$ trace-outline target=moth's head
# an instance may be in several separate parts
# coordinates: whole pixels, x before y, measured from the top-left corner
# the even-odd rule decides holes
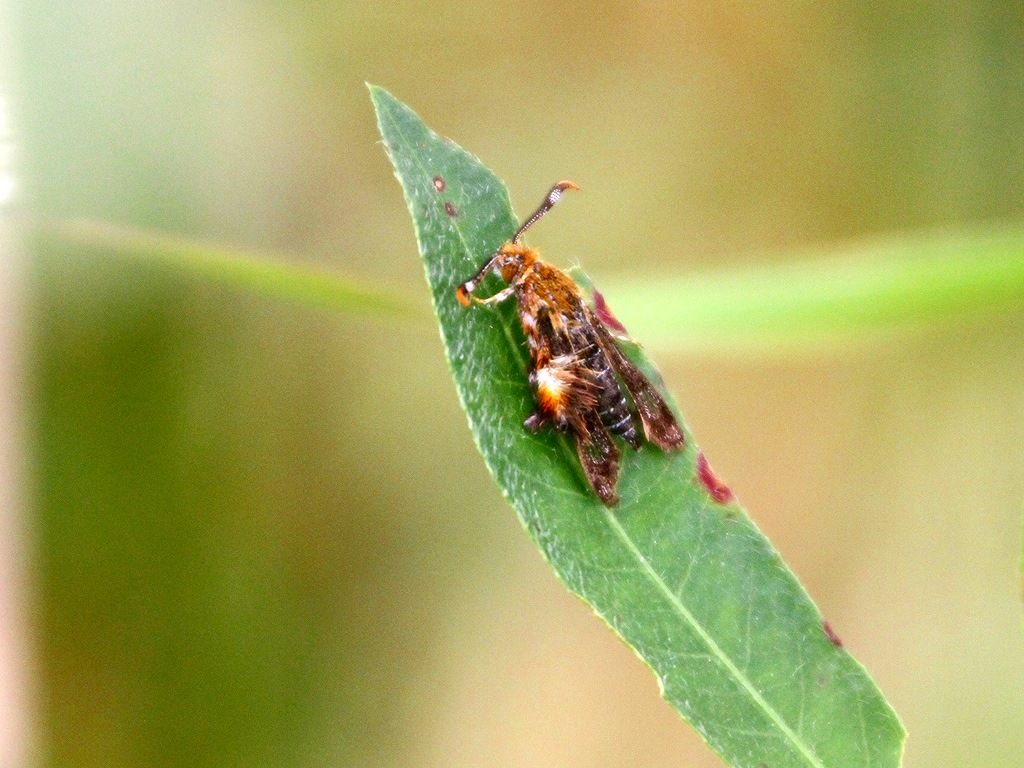
[[[474,299],[472,293],[487,274],[492,272],[501,277],[504,282],[510,283],[515,279],[526,263],[533,261],[536,257],[533,251],[524,246],[509,242],[499,248],[488,260],[474,277],[458,286],[456,290],[456,297],[462,305],[469,307]]]
[[[510,241],[501,247],[495,256],[496,263],[494,271],[499,274],[505,283],[510,283],[526,265],[536,259],[536,253],[527,247]]]

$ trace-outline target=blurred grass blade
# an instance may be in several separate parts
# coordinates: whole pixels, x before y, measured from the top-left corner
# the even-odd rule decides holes
[[[686,452],[669,455],[649,447],[624,453],[618,508],[607,510],[588,490],[570,444],[551,432],[531,436],[521,427],[532,406],[526,375],[526,350],[511,301],[494,308],[465,309],[456,301],[455,290],[517,227],[505,187],[492,173],[459,147],[428,130],[414,113],[381,89],[370,86],[380,129],[410,210],[452,373],[475,439],[487,465],[541,551],[570,590],[585,601],[652,667],[668,700],[732,766],[784,768],[893,768],[901,762],[903,727],[862,667],[849,655],[770,544],[732,500],[727,488],[717,481],[690,439]]]
[[[337,311],[401,318],[423,317],[423,312],[410,300],[358,282],[334,272],[286,261],[257,257],[245,252],[223,248],[187,239],[155,234],[98,222],[79,220],[35,222],[26,232],[40,247],[52,253],[73,249],[140,257],[148,264],[159,264],[180,271],[187,276],[201,277],[277,298]]]
[[[962,318],[1024,308],[1024,225],[901,236],[889,236],[831,251],[827,258],[812,256],[780,264],[752,266],[729,272],[691,276],[631,277],[616,281],[602,280],[602,289],[616,297],[616,311],[627,327],[651,348],[678,350],[761,351],[809,348],[858,340],[880,333],[925,327]]]

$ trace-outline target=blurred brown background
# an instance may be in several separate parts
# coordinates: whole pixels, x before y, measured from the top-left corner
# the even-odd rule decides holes
[[[50,766],[715,766],[721,764],[664,703],[644,666],[555,581],[488,476],[465,425],[433,326],[335,315],[255,297],[136,260],[24,243],[19,296],[24,393],[14,394],[27,444],[22,540],[29,556],[19,616],[3,619],[25,659],[8,665],[9,754]],[[574,178],[585,190],[532,237],[556,264],[583,263],[596,280],[656,268],[691,273],[882,232],[1024,217],[1024,15],[1018,3],[784,3],[772,5],[623,3],[125,2],[22,0],[4,7],[13,47],[1,59],[13,126],[17,207],[37,218],[85,217],[310,261],[427,301],[409,217],[379,140],[364,80],[383,85],[504,177],[520,214],[529,211],[555,179]],[[664,374],[706,453],[805,584],[850,651],[867,666],[910,730],[906,766],[1018,766],[1024,735],[1024,670],[1017,562],[1024,491],[1024,317],[994,317],[862,347],[799,357],[658,354]]]

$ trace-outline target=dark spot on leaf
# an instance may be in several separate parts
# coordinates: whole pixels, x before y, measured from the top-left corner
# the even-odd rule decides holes
[[[449,217],[453,218],[457,216],[456,208],[449,202],[444,203],[444,208]]]
[[[843,648],[843,643],[840,637],[835,632],[828,621],[823,621],[822,626],[823,630],[831,643],[838,648]]]
[[[827,685],[828,679],[824,676],[819,676],[817,679],[818,686],[823,688]]]
[[[439,176],[435,176],[433,180],[433,185],[435,189],[439,192],[445,190],[446,184],[443,178]]]
[[[595,312],[599,320],[610,330],[621,335],[628,335],[626,328],[621,323],[613,314],[607,304],[602,294],[595,288],[593,292],[595,309]]]
[[[698,479],[714,500],[723,504],[733,500],[733,495],[731,490],[715,475],[702,451],[698,455],[696,467]]]

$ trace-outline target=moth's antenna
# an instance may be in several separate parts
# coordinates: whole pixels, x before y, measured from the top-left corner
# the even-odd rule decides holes
[[[574,182],[566,180],[556,183],[540,206],[521,226],[512,239],[512,243],[518,245],[522,236],[532,225],[546,214],[558,201],[565,190],[580,190],[579,186]]]

